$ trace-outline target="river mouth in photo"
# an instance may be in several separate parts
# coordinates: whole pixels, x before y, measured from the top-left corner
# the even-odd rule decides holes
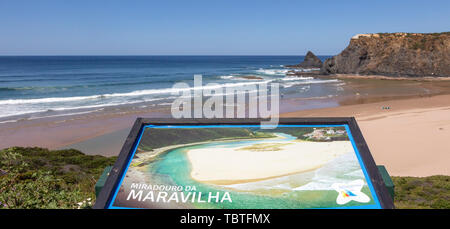
[[[296,147],[294,154],[279,155],[284,151],[292,153],[292,149],[285,150],[284,147],[290,144],[303,144],[291,135],[283,133],[275,133],[278,137],[274,139],[242,140],[228,141],[216,141],[172,149],[160,154],[144,167],[129,169],[142,171],[146,180],[133,181],[143,183],[172,186],[195,187],[195,193],[223,193],[228,192],[233,202],[203,202],[187,203],[188,208],[234,208],[238,209],[249,208],[307,208],[340,207],[336,202],[337,193],[331,186],[335,183],[343,183],[359,179],[365,179],[349,141],[319,142],[302,142],[308,144],[317,144],[318,148],[304,148],[312,150],[303,155],[301,148]],[[257,164],[252,164],[252,157],[244,157],[245,150],[260,144],[270,144],[281,147],[281,151],[266,151],[268,160],[253,158]],[[241,154],[239,159],[237,153],[232,159],[226,157],[216,158],[220,153],[229,153],[231,149]],[[315,153],[323,156],[306,161],[303,166],[299,160],[302,156],[310,156]],[[280,166],[268,167],[273,162],[278,160],[277,165],[283,164],[291,168],[280,172]],[[369,195],[371,193],[366,182],[362,191]],[[222,179],[227,176],[234,179],[220,182],[216,179]],[[217,153],[208,157],[204,150]],[[289,165],[289,161],[297,161],[299,165],[295,168],[295,162]],[[351,203],[347,206],[356,206],[360,203]],[[208,177],[203,177],[196,172],[203,173]],[[330,154],[331,148],[336,150]],[[196,170],[195,166],[203,167]],[[234,161],[236,164],[226,164]],[[373,204],[373,197],[371,202],[367,204]],[[194,153],[194,157],[188,155]],[[299,154],[295,157],[295,152]],[[212,166],[207,166],[209,162]]]

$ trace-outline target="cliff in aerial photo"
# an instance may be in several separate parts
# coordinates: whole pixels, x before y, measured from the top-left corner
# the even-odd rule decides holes
[[[341,53],[325,61],[321,69],[321,74],[349,74],[372,75],[401,76],[409,76],[413,77],[430,76],[446,77],[450,76],[450,32],[432,33],[428,34],[420,33],[388,33],[366,34],[358,34],[351,38],[350,43]]]

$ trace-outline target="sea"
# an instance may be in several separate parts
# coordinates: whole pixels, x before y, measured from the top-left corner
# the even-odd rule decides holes
[[[175,83],[184,82],[193,86],[193,76],[200,73],[203,77],[203,84],[217,83],[223,87],[237,86],[250,83],[257,84],[261,82],[279,83],[281,97],[286,98],[323,98],[336,96],[342,88],[342,82],[335,79],[316,79],[309,76],[301,76],[293,77],[286,75],[291,69],[284,67],[288,65],[297,64],[304,60],[304,56],[0,56],[0,123],[13,122],[20,120],[89,113],[124,106],[130,107],[163,106],[170,106],[171,102],[178,97],[172,93],[178,91],[172,88]],[[315,69],[303,69],[298,71],[308,72]],[[322,61],[330,56],[319,56]]]

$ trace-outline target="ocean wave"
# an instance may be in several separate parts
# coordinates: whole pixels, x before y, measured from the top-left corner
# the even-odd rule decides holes
[[[298,72],[305,72],[318,71],[321,69],[319,68],[302,68],[298,69],[294,69],[293,71]]]
[[[47,81],[51,80],[52,81],[67,81],[67,79],[57,78],[48,78],[44,79],[20,79],[4,80],[0,80],[0,83],[4,83],[19,82],[34,82]]]
[[[304,190],[334,190],[331,186],[335,183],[345,183],[353,180],[356,178],[364,179],[364,175],[357,161],[356,155],[352,152],[349,152],[338,157],[329,162],[322,167],[316,170],[312,179],[306,184],[294,188],[292,189],[297,191]],[[341,171],[337,174],[336,171]]]
[[[331,83],[339,82],[340,81],[336,79],[332,79],[330,80],[314,80],[300,81],[288,82],[281,85],[285,88],[287,88],[298,85],[318,84]]]
[[[28,90],[32,90],[37,87],[0,87],[0,91],[17,91]]]
[[[68,78],[28,78],[26,79],[2,79],[1,78],[0,83],[4,83],[25,82],[38,82],[45,81],[43,82],[54,81],[68,81]],[[106,76],[104,77],[96,77],[76,78],[70,78],[70,81],[76,81],[87,80],[87,82],[102,82],[114,80],[118,79],[122,79],[127,76],[110,77],[112,76]],[[153,79],[158,78],[166,79],[168,77],[154,77],[153,75],[150,77],[142,77],[141,75],[141,78],[149,78]],[[174,81],[167,79],[168,80],[155,81],[151,81],[154,82],[172,82]]]
[[[232,87],[237,87],[249,85],[260,84],[266,84],[273,81],[271,80],[265,80],[267,81],[249,82],[235,83],[217,84],[217,83],[196,88],[192,87],[186,88],[174,88],[154,89],[140,90],[124,93],[116,93],[96,95],[85,96],[63,97],[35,98],[37,99],[16,99],[0,100],[0,105],[8,105],[29,104],[52,103],[65,102],[69,102],[85,100],[99,100],[114,97],[135,97],[148,95],[159,94],[168,94],[177,93],[181,91],[197,90],[206,89],[214,89]]]
[[[7,105],[28,104],[45,103],[62,102],[66,102],[83,100],[100,98],[100,96],[96,95],[92,95],[94,96],[85,96],[65,97],[55,97],[49,98],[29,99],[16,99],[0,100],[0,105]]]
[[[223,76],[219,76],[219,78],[224,79],[231,79],[235,76],[231,75],[225,75]]]
[[[46,90],[65,90],[79,88],[94,88],[112,86],[133,85],[139,85],[148,84],[161,83],[172,82],[174,81],[167,80],[163,80],[161,81],[151,81],[129,82],[108,83],[96,84],[75,85],[67,86],[37,86],[15,87],[0,87],[0,91],[14,91],[35,90],[41,90],[39,91]]]
[[[265,69],[259,68],[261,69],[255,70],[255,71],[260,74],[269,75],[286,75],[286,73],[290,70],[288,69]]]
[[[63,112],[75,110],[84,110],[88,109],[101,108],[117,106],[124,105],[130,105],[139,103],[159,101],[160,100],[168,100],[177,98],[179,97],[164,97],[160,98],[156,98],[144,99],[133,101],[114,102],[99,104],[88,105],[74,106],[54,107],[46,109],[45,108],[39,109],[35,109],[28,107],[23,108],[29,110],[17,112],[7,111],[0,112],[0,118],[15,116],[27,115],[31,114],[44,113]],[[65,113],[58,116],[70,115],[70,113]],[[9,120],[7,121],[1,121],[0,123],[9,122],[13,122]],[[93,112],[92,110],[86,112]],[[44,116],[47,117],[49,116]]]
[[[315,78],[311,77],[301,77],[293,76],[289,76],[287,77],[282,78],[279,80],[286,81],[291,81],[306,80],[311,80]]]
[[[71,72],[57,73],[43,73],[39,74],[31,73],[25,74],[27,73],[15,74],[0,74],[0,78],[11,78],[15,80],[18,79],[23,80],[20,78],[27,78],[25,80],[36,80],[40,79],[45,80],[66,80],[70,75],[70,79],[74,80],[85,79],[99,79],[108,78],[106,79],[115,78],[122,78],[130,73],[123,71],[125,72],[82,72],[84,73],[69,71]],[[164,77],[168,75],[164,74],[153,74],[148,75],[147,77]],[[144,76],[139,76],[142,77]]]
[[[260,75],[252,74],[235,74],[231,75],[227,75],[219,76],[220,79],[232,80],[237,81],[241,81],[258,80],[262,80],[265,78]]]
[[[48,111],[44,109],[32,109],[23,111],[25,110],[17,111],[19,110],[14,111],[8,110],[4,111],[0,111],[0,118],[13,117],[21,116],[36,113],[42,113]],[[20,119],[1,121],[0,123],[4,123],[18,121],[23,119],[25,118],[18,118]]]
[[[0,121],[0,124],[9,123],[13,123],[19,121],[16,119],[12,120],[10,120]]]
[[[173,104],[171,103],[160,103],[156,105],[163,106],[170,106]]]

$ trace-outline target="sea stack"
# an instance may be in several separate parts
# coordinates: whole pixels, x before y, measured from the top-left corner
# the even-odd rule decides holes
[[[321,60],[315,55],[310,51],[308,51],[304,59],[304,61],[296,65],[288,65],[285,67],[296,68],[301,68],[305,69],[310,68],[321,68],[323,64]]]
[[[371,75],[400,76],[420,77],[425,76],[450,77],[450,32],[432,33],[428,34],[414,33],[389,33],[367,34],[359,34],[355,36],[350,40],[350,44],[339,54],[325,61],[321,69],[321,74],[348,74]]]

